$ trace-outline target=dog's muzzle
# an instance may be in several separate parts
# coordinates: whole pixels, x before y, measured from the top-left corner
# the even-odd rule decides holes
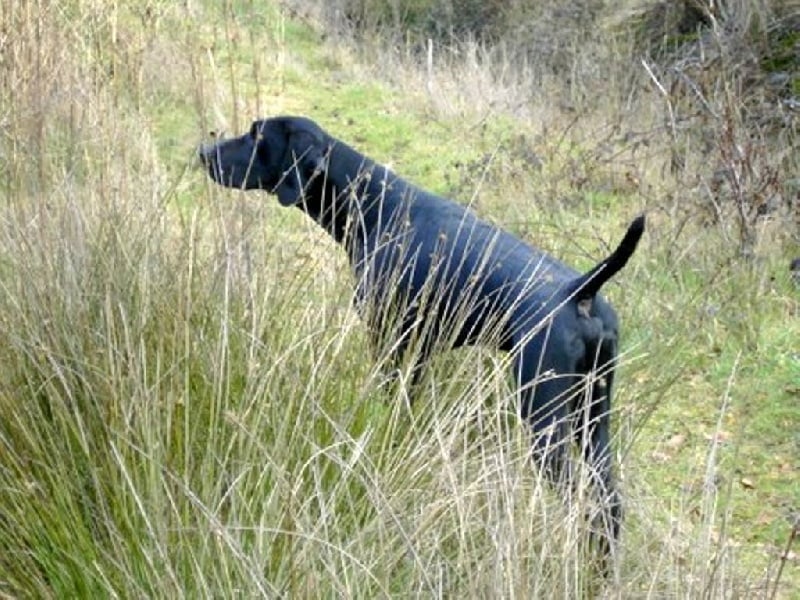
[[[218,183],[223,183],[223,175],[221,171],[219,152],[217,145],[213,144],[199,144],[197,151],[197,156],[202,166],[208,173],[212,180]]]
[[[197,153],[198,157],[203,166],[208,166],[214,162],[216,157],[217,152],[215,144],[201,144],[198,146]]]

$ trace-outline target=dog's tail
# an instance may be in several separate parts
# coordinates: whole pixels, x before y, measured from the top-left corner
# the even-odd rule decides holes
[[[603,285],[625,266],[627,262],[634,252],[645,228],[645,217],[642,215],[633,220],[621,242],[611,254],[588,272],[574,280],[571,287],[571,292],[577,300],[591,299],[597,294]]]

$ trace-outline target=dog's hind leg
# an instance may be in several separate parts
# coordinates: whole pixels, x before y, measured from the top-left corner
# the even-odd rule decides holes
[[[596,528],[603,553],[608,554],[613,543],[619,536],[622,518],[622,508],[613,473],[611,441],[611,401],[614,382],[614,370],[616,358],[616,342],[610,338],[601,342],[595,367],[590,373],[592,378],[587,420],[588,436],[581,443],[586,464],[590,467],[593,481],[601,507],[601,520],[596,522]]]
[[[614,338],[607,338],[597,343],[598,336],[588,340],[586,356],[578,363],[584,384],[582,392],[575,397],[575,405],[570,416],[573,437],[581,451],[594,501],[588,505],[587,517],[591,524],[591,538],[598,553],[599,563],[603,572],[609,574],[609,560],[621,528],[622,512],[620,499],[614,481],[612,463],[610,416],[616,354],[616,342]],[[577,479],[572,485],[579,485],[581,480]]]
[[[531,426],[533,438],[533,458],[544,471],[548,479],[555,483],[564,483],[569,440],[568,403],[576,381],[574,366],[569,358],[560,353],[547,350],[546,345],[556,341],[549,339],[551,331],[547,330],[539,333],[522,345],[514,361],[515,376],[520,390],[520,414]]]
[[[581,355],[582,344],[567,343],[566,339],[547,339],[567,330],[563,328],[552,327],[547,331],[540,332],[524,344],[518,352],[514,365],[520,388],[521,415],[530,425],[533,432],[533,458],[559,492],[567,497],[572,496],[578,483],[572,468],[570,447],[575,436],[583,449],[585,461],[593,468],[592,483],[601,504],[600,519],[596,519],[592,538],[598,543],[600,569],[606,574],[610,573],[608,559],[619,531],[621,515],[620,502],[612,480],[609,423],[610,393],[614,374],[610,371],[603,373],[604,385],[601,377],[595,381],[585,401],[590,403],[589,414],[584,418],[572,413],[582,381],[577,356]],[[608,367],[609,358],[602,353],[597,360]],[[588,433],[584,429],[588,420]]]

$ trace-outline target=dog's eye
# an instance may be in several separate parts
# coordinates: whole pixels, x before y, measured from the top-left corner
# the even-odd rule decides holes
[[[261,131],[261,127],[259,123],[252,123],[249,133],[250,137],[256,142],[263,140],[263,135]]]

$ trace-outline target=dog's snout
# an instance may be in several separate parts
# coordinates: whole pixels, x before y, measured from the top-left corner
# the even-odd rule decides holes
[[[208,165],[212,161],[214,152],[214,145],[208,144],[200,144],[197,149],[197,154],[199,159],[203,165]]]

